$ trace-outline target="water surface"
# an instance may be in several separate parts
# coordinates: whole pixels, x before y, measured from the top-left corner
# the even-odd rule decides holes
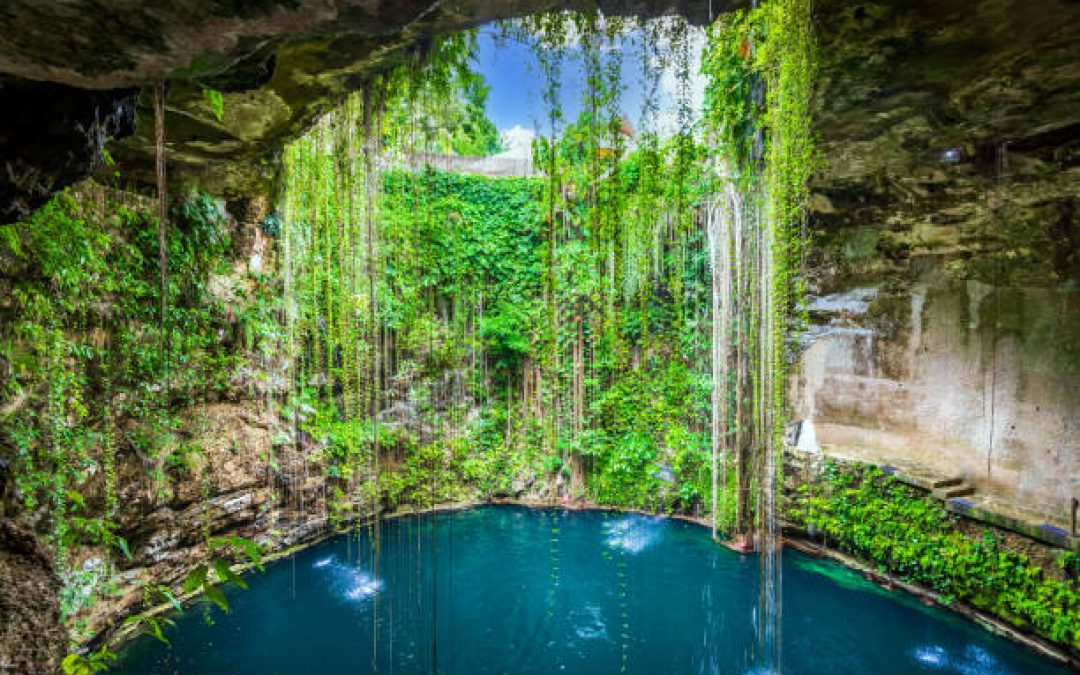
[[[177,618],[168,647],[145,636],[131,643],[116,671],[124,674],[261,675],[387,673],[443,673],[457,675],[551,673],[607,674],[762,673],[755,657],[755,626],[760,580],[758,558],[741,556],[711,542],[707,529],[681,521],[606,512],[483,507],[465,511],[391,520],[380,524],[378,557],[370,530],[324,542],[249,576],[250,591],[229,590],[230,614],[199,605]],[[783,557],[783,673],[794,674],[878,673],[883,674],[1040,675],[1071,672],[944,610],[926,607],[905,594],[886,592],[839,565],[786,550]]]

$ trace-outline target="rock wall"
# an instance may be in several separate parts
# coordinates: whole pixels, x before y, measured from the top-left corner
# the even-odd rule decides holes
[[[31,83],[8,79],[0,73],[0,223],[13,222],[27,217],[46,202],[54,193],[86,177],[104,165],[103,150],[107,140],[128,138],[135,132],[137,89],[88,91],[51,83]]]
[[[107,472],[102,444],[96,441],[83,451],[94,454],[78,484],[64,486],[78,491],[78,499],[64,506],[71,541],[56,548],[57,531],[48,520],[51,500],[39,500],[30,508],[13,471],[19,464],[19,413],[47,406],[42,388],[31,380],[9,389],[20,370],[0,357],[0,541],[0,673],[48,673],[57,671],[72,639],[84,640],[117,626],[120,618],[163,600],[152,589],[159,583],[176,588],[192,568],[209,560],[206,537],[236,534],[261,542],[272,552],[317,537],[326,529],[325,483],[319,464],[306,473],[297,471],[299,452],[286,453],[276,439],[284,436],[285,423],[273,405],[274,395],[283,388],[283,363],[247,351],[239,316],[254,293],[257,276],[273,268],[274,245],[258,225],[269,211],[265,199],[239,201],[231,205],[230,233],[233,245],[225,265],[205,280],[210,300],[233,309],[215,328],[209,358],[241,351],[243,366],[230,370],[227,386],[202,388],[189,400],[177,399],[171,451],[149,451],[137,440],[150,434],[152,410],[121,405],[157,389],[156,373],[133,374],[134,384],[106,401],[100,371],[89,368],[84,384],[94,410],[129,411],[110,418],[115,426],[116,534],[126,541],[130,559],[103,538],[76,531],[70,522],[105,514]],[[6,247],[0,275],[5,321],[22,322],[12,298],[40,272],[23,265]],[[95,321],[74,321],[65,328],[73,342],[101,345],[106,332]],[[76,199],[89,219],[106,198],[106,190],[88,185],[77,190]],[[89,309],[118,322],[127,298],[113,297]],[[108,193],[112,203],[141,209],[149,200],[127,193]],[[174,353],[181,358],[200,358],[180,348]],[[135,238],[144,233],[128,231],[120,235]],[[53,560],[59,547],[65,560]],[[71,613],[64,623],[60,608]],[[88,229],[97,237],[103,230]]]
[[[826,448],[883,463],[922,463],[943,474],[963,476],[981,498],[996,499],[1061,528],[1070,528],[1071,500],[1080,497],[1080,219],[1080,45],[1075,28],[1080,10],[1075,3],[1038,0],[1026,3],[826,3],[821,13],[823,76],[819,115],[825,166],[816,181],[809,267],[811,325],[793,390],[798,417],[812,420],[817,442]]]
[[[122,453],[118,473],[120,496],[119,529],[128,540],[133,560],[119,562],[118,588],[115,597],[90,604],[76,616],[75,623],[85,622],[82,628],[93,633],[116,627],[116,618],[147,608],[143,588],[163,583],[177,588],[191,569],[207,561],[213,555],[206,548],[206,537],[236,534],[260,542],[270,554],[319,537],[327,531],[325,492],[327,485],[316,465],[307,474],[291,471],[290,457],[274,446],[274,438],[285,431],[283,420],[269,409],[265,400],[251,399],[198,405],[185,412],[184,436],[189,443],[202,449],[184,469],[168,469],[163,480],[154,480],[151,462],[135,453]],[[105,560],[110,554],[99,548],[84,547],[77,552],[74,566],[86,573],[88,580],[106,571]]]
[[[825,323],[812,327],[796,383],[797,417],[812,420],[817,442],[831,450],[881,463],[921,464],[943,475],[961,475],[982,495],[997,496],[1046,515],[1049,522],[1064,529],[1070,526],[1071,499],[1080,493],[1080,458],[1076,438],[1080,416],[1080,374],[1077,367],[1076,335],[1080,334],[1080,294],[1072,290],[995,287],[972,280],[954,282],[936,277],[941,271],[933,268],[925,275],[916,275],[906,287],[861,285],[852,290],[815,298],[816,316]]]

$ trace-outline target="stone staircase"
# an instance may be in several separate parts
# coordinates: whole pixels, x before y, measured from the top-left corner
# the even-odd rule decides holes
[[[885,465],[881,468],[902,482],[927,491],[936,497],[945,501],[958,498],[969,497],[975,493],[975,488],[971,485],[961,476],[953,474],[943,474],[935,470],[913,463],[902,468],[891,465]]]
[[[929,481],[931,492],[935,497],[945,500],[970,496],[975,493],[975,488],[969,484],[961,477],[957,476],[932,479]]]

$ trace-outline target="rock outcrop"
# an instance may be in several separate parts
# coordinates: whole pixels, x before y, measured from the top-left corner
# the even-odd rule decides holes
[[[1080,5],[1052,0],[1023,3],[983,2],[828,3],[820,9],[823,73],[819,120],[825,167],[816,179],[810,264],[813,292],[809,308],[814,322],[795,387],[799,417],[813,420],[818,443],[876,461],[919,462],[975,485],[977,498],[995,498],[1027,510],[1054,526],[1068,528],[1071,499],[1080,495],[1080,273],[1080,45],[1077,35]]]
[[[117,468],[119,491],[118,530],[127,537],[132,560],[118,560],[120,585],[115,597],[84,608],[78,615],[93,633],[114,626],[117,617],[145,607],[142,591],[145,585],[168,584],[176,588],[192,568],[207,561],[213,555],[206,549],[206,537],[236,534],[261,542],[269,553],[307,541],[326,531],[325,484],[317,467],[309,467],[309,474],[302,476],[292,471],[273,441],[285,432],[281,418],[268,410],[264,400],[221,401],[194,407],[183,413],[185,444],[198,450],[186,462],[166,467],[162,475],[155,471],[154,460],[132,452],[122,454]],[[82,547],[74,566],[90,575],[100,568],[108,552],[92,547]]]

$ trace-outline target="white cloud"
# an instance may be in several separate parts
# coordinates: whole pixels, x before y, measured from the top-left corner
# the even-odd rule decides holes
[[[531,159],[532,155],[532,143],[536,136],[535,132],[520,125],[515,125],[509,129],[506,129],[501,132],[501,137],[504,151],[497,156],[515,159]]]
[[[673,63],[674,59],[670,59],[660,70],[657,90],[658,106],[654,123],[657,131],[662,136],[670,136],[679,130],[678,102],[680,85],[677,66]],[[701,73],[700,60],[706,41],[705,31],[700,27],[688,26],[687,47],[689,54],[689,79],[687,83],[690,109],[690,124],[700,119],[704,104],[704,95],[707,78]],[[670,43],[661,45],[661,49],[671,49]],[[654,62],[654,68],[662,65]]]

